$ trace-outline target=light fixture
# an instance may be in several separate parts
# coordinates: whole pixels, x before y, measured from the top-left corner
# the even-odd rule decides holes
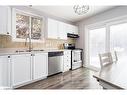
[[[82,15],[88,12],[89,10],[89,6],[87,5],[80,5],[82,6],[78,5],[74,5],[74,7],[73,8],[75,13],[79,15]]]

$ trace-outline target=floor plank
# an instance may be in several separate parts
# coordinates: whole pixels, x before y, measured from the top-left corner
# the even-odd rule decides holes
[[[30,84],[27,85],[22,87],[16,89],[102,89],[101,87],[96,80],[96,79],[93,78],[93,73],[94,75],[95,71],[90,70],[86,68],[80,68],[72,71],[70,71],[63,73],[62,73],[49,77],[46,79]]]

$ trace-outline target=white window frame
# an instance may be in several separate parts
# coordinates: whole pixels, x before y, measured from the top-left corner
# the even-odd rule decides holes
[[[41,39],[37,40],[33,39],[31,39],[32,42],[36,42],[43,43],[44,33],[44,23],[43,25],[44,17],[42,16],[31,13],[27,12],[17,9],[13,8],[12,11],[12,40],[15,42],[24,42],[27,40],[25,39],[16,38],[16,13],[18,13],[22,15],[29,16],[29,19],[30,23],[29,21],[30,27],[29,25],[30,35],[30,39],[31,37],[31,28],[30,30],[31,26],[31,17],[35,17],[43,19],[42,20],[41,33]]]
[[[89,62],[90,60],[90,52],[89,54],[90,50],[89,51],[90,47],[90,41],[89,37],[90,35],[89,31],[92,30],[101,28],[105,28],[106,29],[106,25],[103,23],[97,23],[95,24],[89,25],[85,27],[85,49],[86,53],[85,58],[86,56],[85,64],[86,62],[85,66],[88,67],[92,68],[94,67],[91,67],[89,63],[91,62]],[[107,48],[107,40],[106,42],[107,38],[107,31],[106,31],[105,44],[105,51],[107,51],[106,46]],[[97,69],[97,68],[93,68],[96,69]]]
[[[85,43],[84,41],[85,53],[86,51],[85,55],[84,55],[86,60],[85,61],[85,65],[83,66],[90,68],[92,68],[90,66],[89,59],[90,55],[89,57],[89,30],[92,29],[90,30],[104,27],[106,28],[106,41],[105,39],[106,43],[105,47],[106,45],[105,50],[106,51],[110,51],[110,27],[111,25],[115,25],[125,23],[127,23],[127,15],[119,17],[118,17],[104,21],[96,23],[95,23],[89,25],[85,25],[84,23],[85,28],[84,26],[85,34],[84,32],[85,36]]]

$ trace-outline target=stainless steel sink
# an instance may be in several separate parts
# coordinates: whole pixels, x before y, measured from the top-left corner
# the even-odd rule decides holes
[[[45,51],[41,49],[42,50],[30,50],[33,51]]]
[[[45,51],[41,49],[42,50],[18,50],[14,51],[18,53],[19,52],[34,52],[38,51],[36,52],[41,51]]]
[[[17,50],[14,52],[18,52],[16,53],[21,52],[31,52],[27,50]]]

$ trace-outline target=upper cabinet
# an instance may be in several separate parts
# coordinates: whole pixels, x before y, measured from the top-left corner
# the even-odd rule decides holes
[[[11,33],[11,8],[6,6],[0,6],[0,13],[1,11],[0,18],[0,34],[5,35],[10,35]]]
[[[58,21],[52,19],[48,19],[48,33],[47,34],[48,38],[55,39],[59,38],[58,37]]]
[[[76,34],[78,34],[78,27],[73,25],[71,25],[66,23],[51,19],[48,19],[48,26],[47,37],[53,39],[62,39],[67,40],[67,33]]]
[[[76,34],[78,34],[78,27],[73,25],[67,24],[66,26],[67,28],[66,29],[67,33]]]
[[[58,25],[58,38],[61,39],[67,40],[67,36],[66,27],[66,23],[60,22],[59,20]]]

